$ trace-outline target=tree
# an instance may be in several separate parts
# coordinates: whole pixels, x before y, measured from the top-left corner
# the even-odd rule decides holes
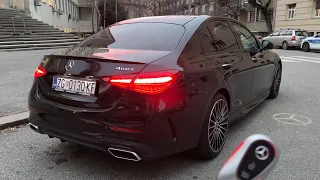
[[[235,19],[239,19],[238,18],[243,7],[243,3],[242,5],[243,0],[222,0],[214,2],[217,3],[219,2],[218,6],[214,6],[216,7],[215,9],[216,13],[224,15],[226,15]]]
[[[250,5],[256,8],[261,11],[265,18],[267,29],[269,34],[271,34],[273,29],[273,27],[271,19],[271,14],[270,16],[268,9],[269,11],[269,7],[271,3],[271,0],[250,0],[248,1]]]
[[[188,8],[186,1],[184,1],[181,5],[180,3],[178,7],[176,4],[178,2],[174,1],[169,1],[171,0],[164,1],[146,0],[139,1],[147,4],[147,10],[149,10],[150,11],[152,15],[156,16],[165,15],[173,15],[179,12]],[[164,7],[169,7],[168,9],[164,9]]]
[[[128,12],[124,6],[119,3],[118,2],[116,6],[116,0],[105,0],[99,0],[98,3],[98,9],[100,13],[100,23],[101,25],[105,23],[107,27],[108,26],[111,25],[119,21],[121,21],[127,19],[128,19]],[[106,11],[104,11],[104,3],[106,3],[106,7]],[[116,8],[117,6],[117,10],[116,12]]]

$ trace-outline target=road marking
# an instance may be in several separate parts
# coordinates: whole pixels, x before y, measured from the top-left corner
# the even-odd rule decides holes
[[[301,56],[291,56],[294,57],[306,59],[316,60],[320,61],[320,59],[318,58],[311,57]]]
[[[300,61],[291,60],[281,59],[281,60],[281,61],[286,62],[300,63],[302,62]]]
[[[273,115],[272,118],[277,121],[285,124],[292,125],[306,126],[312,123],[311,119],[305,116],[300,115],[296,114],[286,113],[278,113]]]
[[[285,60],[289,61],[287,60],[292,61],[297,61],[316,63],[320,63],[320,59],[316,60],[314,60],[306,59],[309,57],[303,57],[305,58],[300,57],[302,58],[293,56],[291,57],[281,56],[281,59]],[[317,58],[312,58],[315,59]]]

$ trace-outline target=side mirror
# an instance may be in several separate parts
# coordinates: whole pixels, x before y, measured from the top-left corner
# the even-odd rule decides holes
[[[263,40],[262,45],[262,49],[266,50],[273,49],[274,48],[274,44],[267,40]]]

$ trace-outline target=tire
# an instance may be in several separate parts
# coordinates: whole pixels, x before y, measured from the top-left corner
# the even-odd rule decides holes
[[[268,97],[268,99],[274,99],[278,96],[281,83],[282,73],[282,68],[281,64],[278,64],[276,68],[276,71],[272,85],[270,89],[270,93]]]
[[[224,146],[225,142],[227,138],[228,126],[229,106],[225,96],[218,92],[211,101],[205,115],[201,132],[197,147],[194,149],[197,157],[204,159],[212,159],[218,156]],[[216,112],[220,107],[220,113]]]
[[[289,49],[289,45],[288,42],[284,41],[282,44],[282,48],[285,50],[288,50]]]
[[[305,42],[304,42],[302,46],[302,50],[305,52],[310,52],[310,47],[309,43]]]

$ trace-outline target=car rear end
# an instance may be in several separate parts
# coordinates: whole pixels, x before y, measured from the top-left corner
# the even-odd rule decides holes
[[[300,48],[302,41],[309,36],[309,33],[307,31],[301,30],[294,30],[296,31],[291,31],[293,32],[292,37],[291,35],[289,41],[288,39],[289,46],[298,47]]]
[[[170,146],[175,140],[175,129],[166,113],[180,110],[185,103],[185,93],[182,84],[183,74],[174,67],[157,63],[170,56],[178,44],[185,31],[184,27],[179,25],[155,23],[141,24],[137,23],[113,26],[85,40],[72,49],[47,56],[42,60],[34,75],[34,83],[29,95],[30,123],[32,128],[37,132],[98,149],[109,153],[118,158],[136,161],[162,156],[178,151],[176,147]]]

